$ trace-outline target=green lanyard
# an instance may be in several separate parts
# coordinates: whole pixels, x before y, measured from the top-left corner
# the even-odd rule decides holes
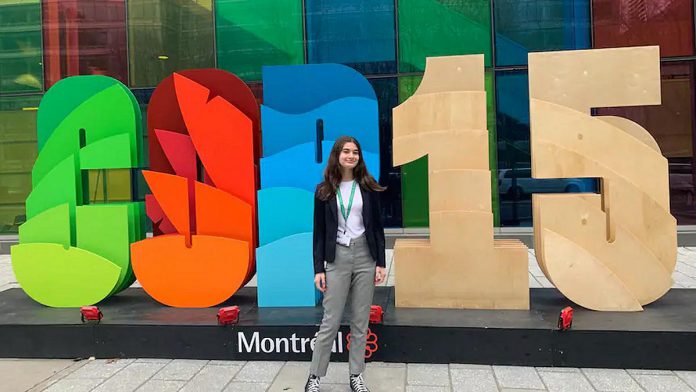
[[[347,226],[347,223],[348,217],[351,211],[355,192],[356,188],[357,182],[354,181],[352,185],[352,186],[347,212],[346,211],[344,205],[343,199],[340,190],[340,186],[338,187],[336,192],[339,200],[341,212],[342,216],[343,216]]]

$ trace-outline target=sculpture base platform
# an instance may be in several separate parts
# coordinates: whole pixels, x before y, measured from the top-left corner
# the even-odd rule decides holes
[[[530,311],[411,309],[394,307],[394,288],[381,287],[376,290],[375,302],[385,309],[383,324],[371,325],[370,361],[426,363],[460,363],[506,365],[696,370],[696,289],[674,289],[640,313],[593,312],[575,306],[554,289],[532,289]],[[116,357],[307,361],[311,358],[312,341],[322,314],[322,308],[256,308],[256,289],[245,288],[221,306],[236,305],[240,307],[239,323],[233,326],[217,326],[216,309],[178,309],[166,307],[154,301],[141,289],[129,289],[99,305],[105,317],[100,324],[81,324],[79,309],[47,308],[34,302],[19,289],[11,289],[0,293],[0,358],[112,358]],[[556,331],[559,310],[568,305],[575,307],[575,315],[572,329],[565,332]],[[348,327],[344,324],[337,338],[333,360],[346,361]]]

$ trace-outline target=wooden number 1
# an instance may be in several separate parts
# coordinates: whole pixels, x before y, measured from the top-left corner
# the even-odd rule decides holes
[[[494,240],[491,204],[489,158],[483,55],[427,58],[425,76],[416,93],[405,102],[394,109],[393,142],[394,166],[402,165],[428,155],[430,240],[397,240],[394,250],[396,289],[396,305],[403,307],[470,308],[487,309],[529,309],[528,249],[518,240]]]

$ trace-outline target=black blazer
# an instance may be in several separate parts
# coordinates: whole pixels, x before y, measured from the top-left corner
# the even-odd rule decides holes
[[[315,192],[314,203],[314,219],[313,242],[314,268],[315,273],[324,272],[324,261],[332,263],[335,259],[336,240],[338,227],[338,209],[335,195],[326,201],[320,200]],[[385,240],[379,196],[378,192],[360,188],[363,204],[362,212],[366,238],[370,252],[377,266],[385,267]]]

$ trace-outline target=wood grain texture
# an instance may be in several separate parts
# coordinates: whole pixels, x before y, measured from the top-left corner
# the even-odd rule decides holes
[[[529,309],[529,301],[527,248],[517,240],[493,241],[493,216],[491,206],[490,179],[483,55],[428,58],[422,83],[412,97],[394,109],[393,150],[394,165],[401,165],[428,155],[430,240],[397,240],[394,249],[396,289],[396,306],[405,307],[496,309]]]
[[[578,304],[590,309],[606,311],[639,311],[645,305],[657,300],[669,290],[676,261],[676,219],[670,214],[669,201],[668,164],[652,136],[639,125],[620,117],[593,117],[590,110],[595,107],[660,104],[659,47],[625,48],[529,54],[529,61],[532,176],[538,178],[596,177],[601,179],[601,194],[538,194],[533,196],[533,209],[536,257],[544,274],[563,294]]]

